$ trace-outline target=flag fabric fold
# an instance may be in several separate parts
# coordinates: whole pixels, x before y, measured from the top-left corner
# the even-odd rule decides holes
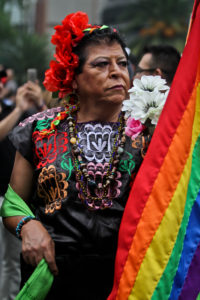
[[[165,105],[144,160],[133,185],[124,213],[119,233],[118,247],[115,265],[115,273],[113,289],[107,300],[146,300],[151,299],[155,300],[174,299],[195,300],[199,298],[200,288],[200,274],[198,279],[200,264],[200,153],[200,0],[196,0],[194,4],[190,28],[185,48]]]

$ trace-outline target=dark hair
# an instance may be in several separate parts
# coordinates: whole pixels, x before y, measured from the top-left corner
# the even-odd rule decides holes
[[[153,54],[152,55],[152,59],[150,63],[150,68],[160,68],[162,72],[165,76],[166,81],[170,84],[172,81],[179,63],[180,59],[180,54],[177,50],[177,49],[170,45],[152,45],[150,46],[146,46],[143,51],[143,55],[149,53]]]
[[[103,43],[108,44],[106,45],[111,45],[116,42],[121,46],[124,53],[127,59],[129,58],[125,49],[126,45],[124,40],[116,30],[111,27],[107,27],[109,28],[101,29],[96,29],[91,33],[86,32],[84,36],[79,43],[73,50],[74,53],[78,55],[79,59],[79,65],[77,69],[76,70],[76,74],[82,73],[82,69],[85,62],[87,58],[87,52],[85,51],[88,46],[93,45],[99,45]]]

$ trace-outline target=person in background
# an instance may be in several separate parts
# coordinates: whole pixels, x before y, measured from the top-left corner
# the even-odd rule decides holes
[[[4,95],[4,98],[0,102],[0,176],[0,206],[3,200],[3,197],[7,189],[14,162],[15,153],[16,151],[8,137],[9,132],[21,121],[31,115],[32,113],[41,111],[43,106],[42,91],[38,84],[32,82],[28,82],[18,88],[16,93],[14,93],[14,88],[11,93],[11,85],[9,92],[4,83],[8,80],[3,80],[0,84],[0,95]],[[0,220],[0,243],[1,247],[0,258],[1,263],[0,274],[0,300],[14,300],[20,288],[20,259],[21,242],[11,235],[9,231],[7,231]],[[7,72],[2,72],[3,77],[1,78],[5,79]],[[2,101],[6,99],[10,101]],[[10,99],[12,94],[12,100]]]
[[[134,54],[132,53],[130,48],[126,47],[126,51],[128,55],[128,69],[131,83],[132,85],[132,82],[135,72],[137,65],[137,60]]]
[[[14,70],[10,68],[6,68],[8,69],[5,69],[6,75],[6,80],[2,90],[1,89],[0,95],[0,99],[4,104],[8,106],[12,106],[15,101],[15,97],[17,89],[18,86],[16,81],[14,77]]]
[[[125,132],[125,119],[124,114],[121,110],[123,101],[127,99],[130,86],[130,79],[127,66],[128,58],[124,42],[116,29],[105,25],[90,25],[87,15],[81,12],[77,12],[66,16],[61,25],[56,26],[56,31],[51,40],[56,46],[56,59],[50,63],[50,69],[46,71],[44,85],[50,92],[59,92],[59,97],[68,97],[70,104],[63,108],[59,107],[46,111],[39,119],[37,115],[25,120],[15,129],[10,137],[17,151],[9,189],[15,196],[6,201],[19,201],[33,210],[35,217],[24,215],[4,215],[4,224],[11,232],[22,240],[22,287],[38,264],[44,258],[54,276],[53,284],[45,299],[50,300],[60,299],[77,300],[106,300],[112,288],[114,272],[114,265],[119,227],[123,213],[129,194],[131,182],[138,171],[151,138],[147,129],[132,140]]]
[[[142,56],[135,71],[135,74],[134,79],[136,78],[140,79],[143,75],[159,75],[164,79],[167,81],[168,86],[170,86],[174,77],[177,68],[180,60],[180,54],[177,50],[177,49],[170,45],[151,45],[153,46],[148,46],[143,49]]]

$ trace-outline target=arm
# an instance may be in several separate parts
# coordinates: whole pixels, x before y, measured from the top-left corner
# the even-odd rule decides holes
[[[4,139],[13,128],[16,124],[20,118],[23,112],[20,108],[16,106],[14,110],[5,118],[1,121],[0,122],[0,141]]]
[[[42,97],[42,93],[41,89],[38,84],[32,83],[33,82],[28,82],[22,86],[17,90],[16,99],[16,106],[14,110],[4,119],[0,122],[0,141],[4,138],[6,137],[9,132],[16,124],[19,120],[23,113],[33,106],[37,108],[38,112],[47,108],[46,105],[44,105]]]
[[[55,254],[54,243],[48,232],[40,222],[35,220],[32,220],[27,223],[23,225],[21,232],[22,242],[22,254],[25,261],[29,264],[35,266],[39,263],[42,258],[44,258],[48,264],[51,271],[55,276],[58,272],[58,270],[55,261]],[[24,201],[28,202],[29,197],[30,198],[32,187],[33,172],[32,167],[28,161],[21,156],[21,153],[17,152],[13,170],[10,183],[13,189]],[[18,223],[22,218],[24,216],[18,216],[14,217],[8,217],[3,219],[4,224],[11,233],[15,234],[15,230]]]

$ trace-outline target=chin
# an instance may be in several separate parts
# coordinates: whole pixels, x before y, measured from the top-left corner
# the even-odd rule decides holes
[[[107,99],[106,98],[105,103],[109,103],[115,105],[113,104],[117,105],[121,105],[122,103],[126,98],[124,97],[120,97],[116,98],[117,97],[113,98]]]

